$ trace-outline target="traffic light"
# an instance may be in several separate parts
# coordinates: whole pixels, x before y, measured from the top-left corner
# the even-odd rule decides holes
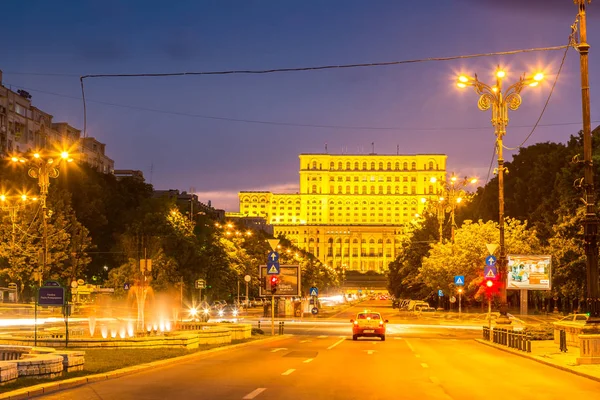
[[[500,284],[494,279],[485,279],[483,282],[484,290],[485,288],[486,295],[490,297],[498,293],[499,289],[498,285]]]
[[[275,294],[277,290],[277,286],[279,282],[279,278],[275,275],[273,275],[270,277],[271,293],[271,294]]]

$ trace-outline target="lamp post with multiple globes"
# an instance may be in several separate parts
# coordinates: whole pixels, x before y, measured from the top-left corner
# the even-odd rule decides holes
[[[503,80],[506,76],[506,72],[499,67],[495,73],[496,81],[494,85],[489,85],[480,81],[476,74],[472,77],[464,75],[458,77],[457,86],[461,88],[472,86],[479,96],[478,109],[485,111],[491,108],[492,112],[491,122],[495,130],[498,165],[497,171],[498,177],[499,216],[500,252],[498,259],[498,282],[505,282],[507,265],[504,232],[504,177],[503,140],[509,120],[508,115],[508,110],[516,111],[522,103],[520,93],[527,86],[533,87],[538,86],[545,76],[541,72],[530,76],[522,75],[516,83],[503,90]],[[500,289],[500,317],[496,323],[511,323],[507,316],[507,293],[505,284],[501,284]]]

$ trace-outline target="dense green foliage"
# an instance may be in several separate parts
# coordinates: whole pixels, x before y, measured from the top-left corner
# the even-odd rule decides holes
[[[505,233],[507,254],[552,254],[552,292],[538,292],[539,296],[561,298],[564,305],[584,299],[586,284],[583,239],[583,191],[579,184],[583,174],[583,163],[577,162],[583,158],[583,134],[579,132],[564,144],[550,143],[540,143],[521,148],[511,162],[505,163],[509,173],[505,175]],[[435,217],[428,216],[411,231],[399,252],[397,259],[389,265],[389,291],[397,297],[420,299],[433,298],[432,294],[441,289],[448,293],[454,293],[453,275],[465,275],[466,280],[465,293],[467,299],[476,300],[480,297],[480,283],[482,279],[484,259],[487,254],[485,243],[498,243],[498,181],[496,176],[475,192],[466,205],[456,208],[457,227],[453,244],[449,239],[449,231],[445,225],[443,243],[438,243],[438,226]],[[600,132],[598,127],[593,133],[593,155],[596,198],[599,198],[600,154],[598,147]]]
[[[250,296],[258,296],[258,266],[266,262],[266,255],[270,249],[266,239],[271,237],[261,231],[251,231],[229,224],[224,225],[201,212],[191,220],[185,213],[186,204],[178,205],[170,198],[154,198],[152,186],[129,178],[118,180],[112,175],[102,174],[85,166],[69,165],[69,169],[62,168],[59,177],[51,180],[47,203],[51,216],[47,220],[48,264],[43,274],[44,280],[55,279],[68,286],[71,281],[81,279],[88,283],[114,288],[116,296],[131,297],[131,293],[143,293],[143,286],[152,288],[153,293],[163,292],[177,298],[182,290],[186,298],[194,298],[199,293],[194,288],[195,279],[205,279],[207,286],[202,295],[210,300],[223,299],[231,301],[240,286],[240,293],[245,294],[244,275],[251,275]],[[27,177],[27,169],[5,164],[0,166],[1,192],[7,195],[1,216],[0,235],[0,285],[4,286],[11,282],[18,283],[21,298],[29,299],[37,282],[34,272],[40,270],[41,263],[39,253],[42,248],[42,215],[39,201],[20,204],[17,196],[23,191],[32,195],[39,192],[36,180]],[[337,274],[309,255],[297,249],[284,239],[281,243],[282,262],[301,265],[304,292],[312,283],[324,288],[339,284]],[[142,272],[140,262],[144,259],[152,259],[152,268]],[[124,283],[132,285],[129,294],[124,291]]]

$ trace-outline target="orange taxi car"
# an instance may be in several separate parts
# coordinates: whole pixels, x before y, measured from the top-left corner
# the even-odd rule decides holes
[[[379,337],[383,341],[385,341],[386,327],[387,320],[383,320],[380,313],[367,311],[357,313],[356,319],[351,319],[353,334],[353,340],[357,340],[360,336],[367,337]]]

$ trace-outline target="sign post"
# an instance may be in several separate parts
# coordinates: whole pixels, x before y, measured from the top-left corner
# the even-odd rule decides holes
[[[203,302],[202,301],[202,298],[201,293],[202,289],[206,287],[206,281],[203,279],[197,279],[195,282],[195,288],[199,290],[199,303]]]
[[[249,307],[249,286],[248,288],[249,283],[251,280],[251,276],[249,275],[245,275],[244,278],[245,283],[246,287],[246,313]]]

